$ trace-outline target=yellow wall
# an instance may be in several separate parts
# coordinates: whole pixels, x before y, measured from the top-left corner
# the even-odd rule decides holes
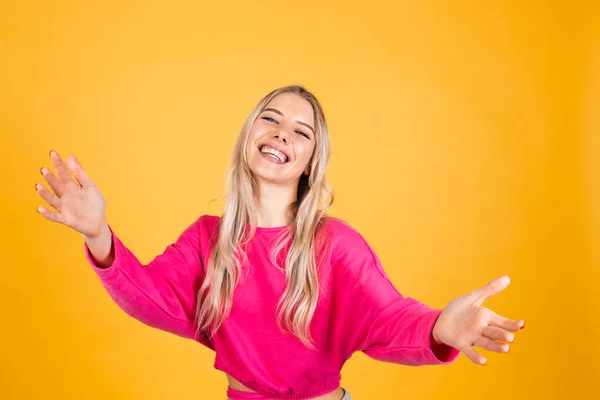
[[[590,398],[598,391],[600,348],[598,344],[600,300],[594,296],[600,280],[600,181],[599,140],[600,60],[599,8],[590,2],[392,2],[277,2],[145,2],[4,1],[0,9],[0,90],[2,269],[0,300],[2,316],[0,387],[1,398],[224,399],[226,376],[212,367],[213,353],[195,343],[142,325],[116,308],[85,261],[80,234],[44,220],[34,209],[42,203],[34,190],[41,166],[50,166],[48,150],[77,155],[107,199],[109,222],[141,260],[148,262],[201,213],[220,214],[223,203],[208,201],[222,195],[233,143],[246,116],[259,98],[280,84],[303,83],[323,102],[331,128],[332,156],[328,177],[336,190],[336,202],[330,213],[350,221],[371,243],[399,291],[436,307],[507,272],[514,284],[487,303],[496,312],[528,322],[508,355],[488,354],[488,367],[478,367],[463,356],[452,366],[416,368],[377,362],[357,352],[344,367],[342,384],[358,399],[463,399]]]

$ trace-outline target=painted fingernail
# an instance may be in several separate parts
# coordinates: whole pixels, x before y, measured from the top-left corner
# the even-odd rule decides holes
[[[520,329],[524,329],[525,327],[525,323],[524,321]]]
[[[38,185],[36,182],[35,187],[36,192],[38,189]]]
[[[43,176],[43,173],[44,167],[41,167],[40,170],[40,172]]]

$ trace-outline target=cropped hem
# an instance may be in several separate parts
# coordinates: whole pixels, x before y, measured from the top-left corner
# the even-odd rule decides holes
[[[215,359],[214,368],[228,374],[233,377],[248,388],[270,400],[300,400],[313,398],[332,392],[340,386],[341,378],[341,374],[339,373],[335,375],[326,377],[322,377],[322,382],[311,387],[301,392],[295,392],[281,393],[264,387],[256,382],[238,378],[233,372],[232,374],[222,361],[220,362],[218,355]]]

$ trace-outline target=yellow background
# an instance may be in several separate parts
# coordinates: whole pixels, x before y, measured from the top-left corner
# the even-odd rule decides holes
[[[109,222],[141,260],[147,263],[200,214],[220,214],[223,203],[209,201],[222,195],[234,141],[246,116],[262,95],[290,82],[303,84],[321,99],[331,128],[332,154],[328,176],[337,193],[331,214],[346,219],[369,240],[399,291],[437,307],[506,273],[513,284],[486,304],[500,314],[528,322],[507,356],[489,352],[486,368],[470,363],[463,354],[454,365],[418,368],[378,362],[358,352],[344,365],[342,384],[358,399],[459,399],[593,398],[600,388],[600,299],[595,295],[600,282],[600,138],[600,56],[599,7],[591,1],[404,2],[238,1],[224,3],[195,1],[4,1],[0,13],[0,90],[2,269],[0,300],[2,316],[0,398],[127,399],[225,399],[226,376],[212,367],[214,354],[196,343],[141,325],[114,306],[85,260],[81,235],[44,219],[34,210],[43,203],[34,190],[41,166],[51,166],[48,151],[77,155],[106,198]]]

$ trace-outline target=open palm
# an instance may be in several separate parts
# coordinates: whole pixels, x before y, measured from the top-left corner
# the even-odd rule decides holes
[[[523,320],[512,320],[499,315],[489,309],[482,307],[483,302],[489,297],[502,291],[510,284],[509,276],[503,276],[476,290],[452,300],[441,313],[433,329],[433,338],[435,342],[444,343],[461,351],[474,363],[485,365],[487,360],[472,347],[476,346],[491,351],[503,353],[510,351],[508,343],[514,342],[514,333],[523,328],[525,324]]]
[[[51,189],[50,191],[40,184],[34,185],[39,194],[54,211],[42,206],[38,207],[40,214],[51,221],[60,223],[70,227],[88,237],[93,237],[100,234],[105,218],[105,200],[93,181],[88,177],[83,168],[74,155],[67,157],[68,168],[57,152],[51,151],[51,160],[56,169],[58,177],[47,168],[42,168],[41,172]],[[70,177],[69,169],[75,178]]]

